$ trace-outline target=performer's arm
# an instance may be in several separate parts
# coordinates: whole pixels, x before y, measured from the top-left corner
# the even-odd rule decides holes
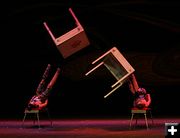
[[[146,94],[146,98],[145,96],[146,101],[147,101],[145,106],[148,107],[149,106],[151,102],[151,98],[150,94]]]
[[[39,108],[40,109],[45,108],[43,107],[47,106],[48,102],[48,99],[46,99],[44,103],[38,104]]]

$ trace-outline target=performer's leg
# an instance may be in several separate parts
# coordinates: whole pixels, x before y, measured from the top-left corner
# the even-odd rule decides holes
[[[129,88],[132,93],[138,92],[137,91],[139,87],[136,79],[134,74],[131,74],[131,75],[128,81]]]
[[[60,68],[59,67],[56,71],[56,72],[48,85],[45,91],[43,93],[42,91],[41,98],[45,100],[49,94],[49,93],[54,85],[58,77],[60,72]]]
[[[60,72],[60,68],[57,68],[57,69],[52,79],[48,85],[47,88],[49,88],[47,89],[52,88],[56,81],[58,77]]]
[[[45,85],[45,81],[49,74],[49,73],[51,66],[52,65],[48,64],[45,71],[44,72],[43,77],[42,75],[42,79],[38,86],[36,90],[36,94],[38,95],[42,93],[43,90],[44,92],[45,88],[44,89]]]

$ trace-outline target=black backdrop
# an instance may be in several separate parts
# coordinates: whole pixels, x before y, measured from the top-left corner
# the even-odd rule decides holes
[[[178,14],[180,9],[180,3],[171,1],[161,2],[142,1],[118,1],[104,2],[88,1],[84,2],[78,1],[53,1],[47,2],[27,1],[23,3],[18,1],[14,2],[7,1],[2,5],[1,28],[1,99],[0,103],[1,109],[1,118],[22,118],[24,108],[30,98],[35,94],[35,90],[48,63],[52,64],[53,68],[52,74],[58,66],[62,70],[49,98],[49,108],[54,117],[60,118],[65,117],[114,117],[129,116],[129,109],[132,104],[132,96],[126,83],[106,99],[102,98],[110,89],[110,87],[115,81],[105,68],[101,68],[86,78],[84,74],[92,67],[91,62],[99,56],[114,46],[117,47],[135,69],[135,74],[140,86],[144,87],[152,94],[152,104],[154,116],[180,116],[180,111],[178,110],[179,100],[180,68],[180,48],[179,44],[180,32],[180,22]],[[57,36],[62,34],[74,26],[74,22],[70,19],[69,7],[72,8],[85,30],[90,41],[90,45],[86,48],[74,54],[67,59],[63,59],[43,25],[44,21],[48,22]]]

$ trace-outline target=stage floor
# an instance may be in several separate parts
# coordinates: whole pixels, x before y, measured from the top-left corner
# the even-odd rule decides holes
[[[22,120],[11,120],[13,119],[5,120],[1,120],[0,123],[0,137],[3,138],[42,138],[40,137],[47,138],[145,138],[143,137],[150,138],[164,138],[165,136],[165,123],[180,123],[180,118],[175,117],[177,118],[155,118],[153,119],[154,123],[153,126],[151,120],[148,120],[149,124],[149,129],[146,128],[145,121],[142,119],[138,119],[138,121],[136,127],[135,126],[135,120],[134,120],[132,125],[133,125],[132,129],[129,128],[130,119],[123,118],[115,119],[55,119],[51,121],[53,121],[53,125],[51,128],[50,123],[48,120],[40,120],[40,122],[41,128],[38,127],[37,123],[33,124],[33,121],[29,119],[28,120],[26,119],[23,128],[22,125]]]

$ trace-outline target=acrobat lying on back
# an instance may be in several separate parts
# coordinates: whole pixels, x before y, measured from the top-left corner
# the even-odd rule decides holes
[[[49,84],[48,84],[46,88],[45,87],[45,83],[46,85],[45,81],[47,78],[49,74],[51,66],[49,63],[42,77],[42,79],[38,86],[38,87],[36,91],[36,95],[33,96],[29,102],[27,108],[29,110],[35,109],[39,109],[39,110],[46,106],[47,106],[48,102],[48,96],[50,92],[58,77],[60,72],[60,68],[57,68],[57,69],[55,73]]]
[[[130,76],[128,81],[129,85],[130,92],[131,91],[134,95],[134,99],[135,97],[133,104],[133,106],[140,109],[148,107],[151,103],[151,97],[149,93],[148,94],[145,88],[143,88],[139,87],[139,86],[136,79],[134,74],[130,74],[132,75]]]

